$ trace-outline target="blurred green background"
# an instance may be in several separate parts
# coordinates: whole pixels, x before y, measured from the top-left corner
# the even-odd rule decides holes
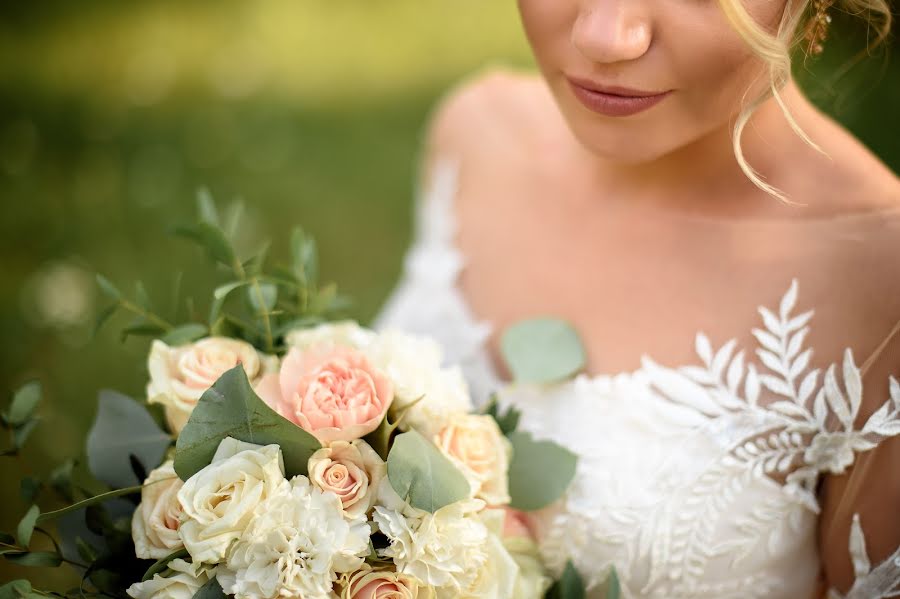
[[[92,340],[92,321],[105,302],[93,285],[96,271],[128,290],[140,278],[164,310],[175,271],[185,271],[184,292],[197,296],[214,284],[205,260],[192,245],[164,234],[168,226],[194,218],[196,189],[206,185],[220,202],[245,200],[242,240],[248,248],[264,237],[273,239],[272,260],[284,259],[289,228],[299,223],[318,238],[323,273],[358,301],[354,316],[367,323],[395,283],[410,236],[414,170],[424,123],[437,98],[459,79],[494,62],[528,68],[532,63],[512,0],[161,0],[155,1],[47,0],[0,4],[0,265],[0,387],[7,396],[24,381],[37,377],[45,387],[42,422],[26,448],[25,459],[1,458],[0,529],[11,530],[27,506],[19,499],[18,478],[45,474],[51,465],[82,453],[84,436],[94,414],[96,391],[107,386],[140,398],[146,383],[144,339],[118,340],[116,318]],[[853,131],[896,171],[900,170],[900,53],[896,47],[856,64],[847,61],[864,46],[865,29],[838,19],[824,58],[796,68],[809,96]],[[28,574],[1,566],[3,577]]]

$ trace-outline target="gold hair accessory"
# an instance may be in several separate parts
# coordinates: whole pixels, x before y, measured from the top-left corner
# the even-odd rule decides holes
[[[815,12],[807,25],[804,37],[808,44],[807,49],[807,53],[813,55],[818,55],[822,53],[824,48],[824,42],[827,36],[828,26],[832,20],[828,10],[834,0],[812,0],[812,4]]]

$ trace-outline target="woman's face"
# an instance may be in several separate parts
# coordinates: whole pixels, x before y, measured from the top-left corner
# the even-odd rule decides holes
[[[717,0],[518,0],[522,21],[539,66],[574,136],[594,154],[619,162],[634,164],[659,158],[729,124],[729,120],[740,111],[742,98],[750,87],[753,95],[769,85],[763,65],[725,18]],[[757,22],[774,32],[784,10],[785,0],[744,0],[747,9]],[[584,86],[604,93],[587,91]]]

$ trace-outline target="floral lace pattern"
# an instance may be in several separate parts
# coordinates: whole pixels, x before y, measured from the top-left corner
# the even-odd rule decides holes
[[[455,283],[464,262],[452,242],[455,229],[451,209],[458,165],[448,161],[440,165],[428,196],[417,200],[419,231],[408,255],[402,281],[375,322],[375,328],[394,326],[435,337],[448,349],[448,359],[460,362],[480,400],[497,388],[501,402],[522,409],[521,428],[569,447],[581,456],[575,482],[565,498],[535,515],[542,553],[550,566],[559,571],[570,558],[587,579],[590,597],[602,597],[609,567],[616,566],[624,597],[695,598],[811,597],[820,567],[815,533],[819,505],[814,491],[822,473],[843,473],[861,452],[869,451],[885,438],[900,435],[900,384],[892,376],[888,382],[890,399],[857,427],[863,395],[862,379],[851,350],[846,348],[841,362],[822,370],[810,367],[811,349],[804,346],[814,311],[795,314],[799,284],[794,278],[776,309],[759,306],[762,326],[751,331],[758,343],[752,361],[734,338],[714,350],[706,334],[697,334],[694,347],[700,364],[670,368],[644,355],[638,370],[613,375],[579,376],[562,384],[544,387],[503,385],[492,369],[484,345],[491,323],[475,321]],[[857,580],[845,599],[895,597],[900,583],[900,547],[890,559],[871,567],[857,515],[851,531],[850,548]]]

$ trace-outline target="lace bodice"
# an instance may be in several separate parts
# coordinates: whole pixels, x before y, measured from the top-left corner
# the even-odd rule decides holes
[[[812,368],[806,334],[815,326],[812,309],[801,310],[802,281],[794,277],[781,296],[759,306],[759,324],[752,330],[755,347],[740,347],[734,338],[715,348],[704,332],[695,335],[695,362],[677,367],[664,366],[645,354],[634,372],[579,376],[555,386],[506,385],[493,368],[485,344],[493,325],[475,317],[456,283],[465,261],[453,242],[457,224],[452,211],[459,164],[448,159],[439,164],[429,186],[416,201],[416,237],[406,256],[402,279],[374,321],[374,328],[396,327],[435,337],[445,348],[448,362],[461,363],[477,401],[498,390],[501,402],[522,410],[521,428],[569,447],[581,457],[575,482],[564,499],[534,515],[543,557],[557,573],[570,558],[586,579],[592,596],[601,596],[610,565],[617,569],[624,597],[695,598],[812,598],[822,566],[817,541],[817,523],[821,510],[817,493],[823,474],[845,472],[859,457],[900,432],[900,385],[893,376],[884,382],[886,403],[865,418],[859,418],[863,395],[861,368],[849,347],[840,361],[823,368]],[[880,564],[872,564],[867,553],[864,530],[878,526],[855,515],[846,545],[857,581],[846,597],[872,599],[900,595],[900,548]]]

